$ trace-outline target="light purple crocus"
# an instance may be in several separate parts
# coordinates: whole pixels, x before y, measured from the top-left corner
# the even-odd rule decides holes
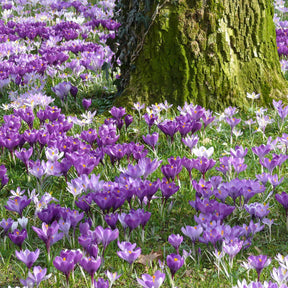
[[[28,273],[28,277],[26,280],[22,280],[22,278],[20,281],[22,285],[30,287],[34,287],[34,285],[37,287],[39,286],[41,282],[50,278],[51,274],[47,275],[46,276],[47,270],[47,268],[41,268],[40,266],[36,266],[34,267],[33,268],[33,273],[29,271]],[[30,286],[28,285],[29,283],[30,285]],[[33,286],[31,286],[32,284]]]
[[[59,225],[56,220],[50,226],[45,223],[46,222],[42,223],[42,229],[32,226],[32,228],[37,234],[40,239],[45,243],[47,252],[48,252],[48,256],[50,253],[50,248],[53,244],[62,239],[64,234],[61,232],[62,233],[58,233]]]
[[[132,244],[129,242],[121,242],[121,244],[118,240],[118,246],[121,250],[122,251],[117,251],[117,255],[121,258],[129,263],[130,265],[140,256],[141,252],[141,248],[136,248],[136,243]]]
[[[168,238],[168,242],[176,249],[176,253],[179,254],[179,247],[181,244],[183,240],[183,237],[178,234],[177,235],[175,234],[171,234]]]
[[[264,268],[271,264],[271,259],[269,258],[265,255],[253,256],[253,255],[248,257],[248,264],[253,268],[256,270],[258,277],[258,283],[260,280],[260,275],[263,269]]]
[[[33,265],[34,263],[38,258],[40,253],[40,250],[38,248],[33,252],[28,250],[28,249],[24,251],[20,251],[18,252],[17,250],[15,251],[16,257],[26,265],[29,270]]]
[[[152,276],[148,274],[144,274],[142,275],[142,279],[137,278],[137,282],[144,288],[158,288],[161,286],[165,279],[165,273],[163,273],[159,270],[157,270],[154,274],[153,276]]]

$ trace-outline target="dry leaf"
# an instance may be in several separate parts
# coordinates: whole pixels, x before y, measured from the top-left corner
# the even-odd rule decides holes
[[[143,264],[145,266],[151,266],[153,261],[156,259],[160,259],[161,254],[156,252],[154,252],[152,251],[151,253],[147,255],[143,255],[141,254],[138,259],[137,262],[138,263]]]

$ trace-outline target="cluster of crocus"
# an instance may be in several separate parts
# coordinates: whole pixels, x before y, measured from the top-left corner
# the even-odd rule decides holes
[[[50,2],[41,2],[41,9],[35,9],[34,2],[24,3],[17,1],[13,7],[14,14],[12,11],[12,5],[2,5],[4,10],[1,16],[3,20],[0,24],[1,35],[0,40],[1,52],[0,83],[1,91],[13,87],[14,82],[19,87],[26,87],[30,91],[40,91],[45,89],[46,82],[48,77],[54,78],[56,76],[65,80],[56,84],[51,90],[62,99],[66,97],[68,93],[75,97],[78,90],[76,86],[84,87],[77,78],[81,77],[86,81],[96,79],[101,73],[101,68],[104,63],[110,63],[113,53],[106,43],[107,39],[115,37],[115,31],[121,26],[111,18],[113,14],[113,5],[91,5],[87,3],[76,1],[72,3],[58,4],[54,1]],[[25,102],[31,104],[32,97],[21,97],[21,101],[13,102],[16,104]],[[35,16],[30,16],[30,10],[34,10]],[[97,42],[95,35],[98,31],[99,35]],[[73,86],[68,80],[73,79]],[[60,17],[61,21],[55,20]]]
[[[170,234],[168,241],[176,252],[167,256],[166,262],[173,278],[184,263],[187,252],[179,252],[181,243],[189,240],[188,245],[192,242],[194,256],[196,242],[205,243],[209,249],[217,250],[222,255],[228,255],[231,266],[237,254],[250,246],[256,233],[264,229],[264,224],[272,226],[273,221],[266,218],[270,211],[266,198],[272,207],[270,197],[284,180],[280,172],[286,164],[286,156],[283,149],[287,149],[287,135],[283,134],[275,140],[268,139],[266,144],[252,147],[231,146],[229,151],[224,151],[227,156],[221,157],[217,166],[215,160],[219,152],[212,147],[197,146],[197,141],[205,146],[204,135],[210,132],[207,127],[214,120],[210,112],[199,106],[187,105],[180,109],[181,115],[173,120],[163,120],[161,112],[167,109],[167,104],[151,106],[147,112],[157,116],[158,127],[149,124],[151,138],[138,136],[147,144],[121,142],[128,135],[121,127],[125,124],[134,125],[134,121],[129,124],[125,109],[113,107],[110,112],[112,117],[95,127],[93,123],[93,113],[85,112],[86,125],[74,117],[66,117],[59,108],[48,106],[42,109],[20,109],[13,111],[12,116],[6,117],[2,127],[4,132],[3,153],[15,155],[25,166],[29,173],[30,183],[37,184],[37,191],[28,192],[29,198],[20,187],[13,191],[5,207],[11,215],[28,216],[30,208],[35,212],[31,232],[43,241],[49,256],[52,245],[58,242],[57,246],[69,244],[69,249],[83,247],[82,251],[64,250],[54,258],[52,272],[55,273],[55,268],[63,273],[68,284],[71,273],[79,266],[91,276],[92,286],[107,287],[109,283],[102,279],[95,280],[96,272],[106,265],[107,247],[113,241],[118,239],[118,256],[132,265],[140,255],[142,246],[138,248],[138,242],[137,228],[153,227],[153,222],[149,220],[162,200],[163,207],[168,199],[180,200],[187,189],[193,188],[191,205],[194,217],[185,219],[185,226],[177,228],[181,234]],[[0,225],[5,233],[21,250],[14,253],[30,270],[37,260],[39,250],[34,249],[22,251],[22,247],[28,243],[26,226],[20,224],[23,231],[15,229],[12,218],[2,219]],[[163,136],[154,131],[159,128],[175,142],[181,140],[189,149],[188,154],[185,150],[180,158],[176,153],[177,147],[170,158],[154,159],[144,145],[155,146]],[[164,282],[165,274],[158,270],[154,275],[144,274],[137,282],[144,287],[159,287]],[[247,178],[247,168],[253,158],[261,160],[254,163],[256,172],[264,169],[268,172],[254,176],[258,180]],[[61,182],[64,188],[58,200],[43,191],[50,185],[55,187]],[[261,272],[261,262],[265,260],[263,255],[257,263],[251,258],[249,265],[254,264],[259,276]],[[224,122],[227,116],[232,122],[236,109],[230,106],[225,112]],[[284,193],[275,195],[276,200],[286,208]],[[129,242],[120,242],[123,236],[120,223],[125,232],[129,230]],[[279,117],[284,114],[285,106],[276,104]],[[9,142],[13,134],[17,135],[13,145]],[[165,133],[165,124],[174,133]],[[185,179],[187,174],[183,167],[188,171],[191,183]],[[109,174],[114,170],[117,175],[112,179]],[[103,227],[96,223],[101,218]],[[88,110],[90,102],[83,105]],[[164,179],[157,178],[162,172]],[[116,277],[109,275],[113,282]],[[238,219],[239,214],[244,217]]]

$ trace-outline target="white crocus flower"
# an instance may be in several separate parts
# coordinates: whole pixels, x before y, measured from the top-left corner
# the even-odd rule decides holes
[[[259,98],[260,96],[260,94],[256,94],[255,92],[250,93],[252,94],[248,93],[247,94],[247,98],[254,100]]]
[[[53,147],[51,148],[46,148],[45,153],[47,160],[51,160],[49,161],[54,162],[58,160],[64,156],[64,152],[60,152],[59,154],[59,150],[57,148],[53,148]]]
[[[237,138],[242,135],[243,135],[243,132],[240,130],[238,130],[234,128],[232,132],[233,132],[233,133],[236,137]]]
[[[196,147],[192,149],[192,153],[196,156],[199,157],[203,157],[210,158],[214,152],[214,148],[212,147],[211,147],[208,149],[207,149],[203,146],[202,146],[198,148]]]
[[[26,229],[28,222],[28,218],[27,218],[23,216],[22,218],[18,218],[18,222],[22,229]]]

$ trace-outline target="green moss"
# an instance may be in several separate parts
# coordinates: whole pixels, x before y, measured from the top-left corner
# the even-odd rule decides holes
[[[185,101],[197,103],[209,108],[219,110],[228,105],[247,106],[246,93],[254,91],[262,95],[262,106],[271,103],[271,97],[280,98],[288,92],[286,83],[281,74],[275,40],[275,32],[273,21],[273,5],[264,0],[259,4],[258,0],[245,0],[243,4],[230,0],[224,0],[221,4],[214,0],[207,1],[205,8],[195,2],[181,0],[177,6],[168,4],[160,12],[145,40],[145,44],[135,63],[136,69],[131,75],[130,83],[120,98],[121,103],[131,103],[139,101],[149,104],[166,100],[177,105],[183,105]],[[261,9],[265,3],[266,10]]]

